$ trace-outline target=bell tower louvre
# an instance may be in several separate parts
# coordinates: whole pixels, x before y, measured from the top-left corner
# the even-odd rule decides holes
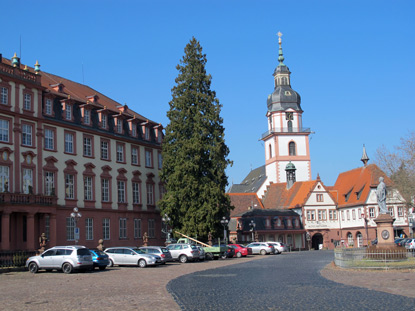
[[[286,166],[290,163],[296,169],[296,181],[307,181],[311,180],[311,164],[310,159],[309,136],[311,132],[309,128],[304,128],[302,124],[301,96],[291,88],[290,73],[289,69],[284,63],[284,58],[282,50],[281,34],[279,31],[278,36],[279,50],[278,65],[273,73],[274,79],[274,92],[268,96],[267,105],[268,131],[263,134],[261,139],[264,141],[265,153],[265,174],[267,177],[267,184],[274,183],[282,183],[287,182]]]

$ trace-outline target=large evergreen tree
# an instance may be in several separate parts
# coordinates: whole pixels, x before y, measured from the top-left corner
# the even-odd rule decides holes
[[[214,237],[219,237],[222,230],[220,222],[223,216],[228,216],[231,208],[229,197],[225,193],[225,188],[228,183],[225,168],[231,163],[227,158],[229,150],[224,140],[224,132],[223,121],[220,115],[221,107],[214,91],[210,90],[211,82],[211,76],[206,73],[206,55],[202,53],[202,47],[196,39],[192,38],[185,48],[185,54],[177,68],[179,74],[175,81],[177,85],[172,88],[172,99],[169,104],[171,109],[166,113],[170,121],[167,126],[162,148],[163,162],[161,177],[166,184],[167,191],[159,203],[162,213],[170,216],[173,229],[191,236],[206,239],[210,231]]]

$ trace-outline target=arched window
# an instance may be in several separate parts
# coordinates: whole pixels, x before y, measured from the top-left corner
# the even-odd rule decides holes
[[[272,147],[270,143],[269,148],[269,158],[272,158]]]
[[[353,246],[354,244],[353,236],[352,233],[349,232],[347,235],[348,243],[349,246]]]
[[[358,245],[356,246],[360,247],[363,247],[363,236],[359,231],[356,236]]]
[[[296,154],[296,149],[295,142],[290,142],[289,145],[289,155],[291,156],[295,156]]]
[[[288,132],[293,132],[292,120],[291,122],[291,120],[287,122],[288,130]]]

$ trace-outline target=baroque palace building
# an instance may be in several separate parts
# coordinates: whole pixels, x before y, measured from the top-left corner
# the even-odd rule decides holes
[[[37,61],[33,69],[23,65],[16,55],[9,60],[0,55],[0,250],[34,250],[39,248],[39,236],[44,232],[49,240],[48,246],[73,244],[77,242],[88,247],[96,247],[99,239],[103,239],[106,246],[137,245],[143,244],[143,236],[147,235],[150,244],[162,244],[160,213],[156,206],[165,189],[159,178],[159,170],[162,164],[161,154],[162,126],[150,120],[89,87],[52,74],[41,71]],[[75,207],[82,216],[77,219],[70,216]]]
[[[239,242],[251,241],[256,235],[260,241],[276,241],[285,242],[293,249],[306,249],[333,248],[339,245],[358,247],[365,246],[375,239],[377,227],[374,221],[379,215],[376,193],[379,177],[383,177],[388,188],[387,206],[390,214],[395,219],[394,224],[395,236],[411,234],[414,224],[409,222],[409,212],[406,207],[406,202],[393,186],[392,181],[374,164],[368,164],[369,159],[364,148],[362,158],[363,166],[340,174],[334,186],[326,186],[318,175],[315,181],[311,179],[311,163],[309,143],[310,129],[302,127],[302,119],[301,96],[291,88],[291,73],[285,64],[281,44],[281,36],[279,32],[279,63],[274,72],[274,92],[268,96],[267,107],[268,131],[261,136],[265,147],[265,165],[252,170],[241,183],[232,185],[228,193],[235,209],[231,212],[230,231],[230,239]]]

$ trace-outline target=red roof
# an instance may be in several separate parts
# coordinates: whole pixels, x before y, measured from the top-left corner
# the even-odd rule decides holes
[[[87,102],[91,96],[98,95],[98,99],[97,103],[103,108],[105,107],[117,114],[121,112],[128,117],[134,117],[139,120],[144,121],[148,121],[154,124],[158,123],[149,120],[143,116],[128,108],[123,110],[123,105],[88,86],[43,71],[40,71],[41,80],[41,84],[46,90],[46,92],[66,98],[70,97],[70,98],[82,103],[87,103]],[[57,92],[56,87],[59,83],[64,85],[62,92]],[[3,57],[1,62],[8,65],[11,65],[11,61]],[[35,74],[34,68],[27,66],[27,71]],[[25,65],[21,63],[20,69],[24,69]]]
[[[333,197],[338,199],[338,206],[341,207],[363,204],[367,201],[371,188],[376,188],[379,183],[379,177],[384,177],[384,181],[387,186],[392,186],[392,182],[380,168],[374,164],[369,165],[341,173],[338,177],[334,186],[330,188],[330,192],[333,196]]]
[[[295,182],[291,188],[287,189],[287,183],[277,183],[269,185],[262,201],[266,209],[290,209],[303,206],[308,198],[311,192],[319,181],[311,181]]]
[[[232,204],[235,208],[231,212],[231,217],[240,214],[249,210],[249,206],[258,209],[264,209],[264,207],[261,201],[258,197],[256,193],[227,193],[230,197],[231,201],[231,206]]]

